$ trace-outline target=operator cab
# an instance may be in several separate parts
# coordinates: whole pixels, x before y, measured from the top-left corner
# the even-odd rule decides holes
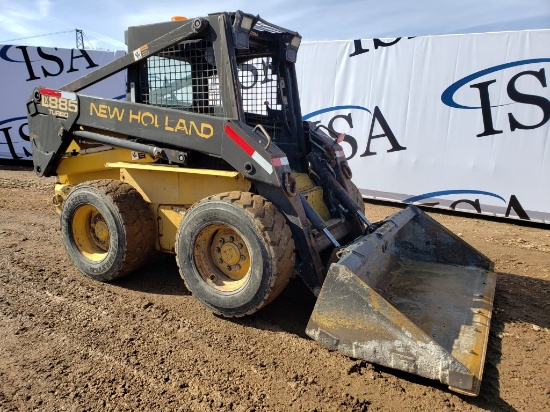
[[[237,119],[256,129],[258,133],[268,134],[271,141],[287,154],[292,170],[307,171],[303,133],[304,133],[294,65],[301,39],[298,34],[271,24],[256,16],[235,12],[209,15],[210,29],[198,39],[187,40],[151,56],[139,64],[138,72],[129,70],[131,97],[136,102],[214,116]],[[128,44],[130,50],[140,42],[146,41],[143,32],[155,32],[155,25],[129,28],[128,39],[132,39],[134,44]],[[221,15],[225,25],[215,23]],[[173,25],[179,22],[167,22],[160,25]]]

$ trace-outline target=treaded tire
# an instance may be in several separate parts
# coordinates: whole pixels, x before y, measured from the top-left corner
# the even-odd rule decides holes
[[[153,250],[155,237],[154,223],[151,211],[139,193],[129,184],[115,180],[97,180],[79,184],[72,190],[63,203],[61,213],[61,229],[63,242],[70,257],[78,269],[87,276],[99,281],[110,281],[126,275],[143,265]]]
[[[293,273],[295,258],[295,248],[290,229],[284,217],[274,205],[261,196],[246,192],[235,191],[224,193],[206,198],[198,202],[189,209],[182,220],[176,238],[176,248],[177,260],[181,275],[187,287],[200,302],[218,314],[228,317],[238,317],[251,314],[262,308],[278,296],[287,284]],[[237,264],[238,256],[232,255],[234,250],[241,259]],[[225,270],[229,266],[231,271]]]

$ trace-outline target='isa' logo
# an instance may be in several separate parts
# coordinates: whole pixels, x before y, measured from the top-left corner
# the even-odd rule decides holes
[[[512,132],[519,130],[528,130],[540,128],[550,121],[550,91],[547,87],[547,69],[550,70],[550,58],[538,58],[511,62],[487,68],[469,75],[457,81],[448,87],[441,95],[442,102],[450,107],[460,109],[479,110],[483,123],[483,129],[476,137],[480,137],[497,135],[508,129]],[[507,105],[507,119],[498,125],[493,118],[491,108]],[[536,109],[529,111],[530,116],[519,116],[518,112],[526,105]],[[462,100],[466,100],[473,103],[466,103]]]

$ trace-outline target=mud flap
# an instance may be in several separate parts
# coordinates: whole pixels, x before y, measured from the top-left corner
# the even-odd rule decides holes
[[[492,262],[486,257],[417,208],[412,206],[387,218],[373,233],[360,238],[345,248],[339,261],[331,265],[306,329],[307,334],[331,350],[337,350],[349,356],[440,381],[456,392],[474,396],[479,392],[486,352],[496,279]]]

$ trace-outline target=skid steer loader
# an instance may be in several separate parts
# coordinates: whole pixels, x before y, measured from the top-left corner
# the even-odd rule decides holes
[[[301,39],[299,34],[271,24],[259,17],[240,12],[211,14],[207,17],[132,27],[125,32],[129,54],[57,90],[41,87],[35,89],[27,104],[35,173],[41,176],[57,176],[53,201],[60,214],[63,244],[78,270],[99,281],[116,280],[143,265],[153,250],[174,253],[185,285],[200,302],[222,316],[237,317],[254,313],[276,298],[296,273],[318,299],[305,332],[327,347],[361,359],[445,382],[453,390],[473,396],[479,392],[487,343],[496,278],[489,260],[413,205],[373,224],[364,216],[364,204],[341,147],[326,128],[302,120],[294,65]],[[127,99],[123,101],[93,97],[78,92],[124,69],[127,73]]]

